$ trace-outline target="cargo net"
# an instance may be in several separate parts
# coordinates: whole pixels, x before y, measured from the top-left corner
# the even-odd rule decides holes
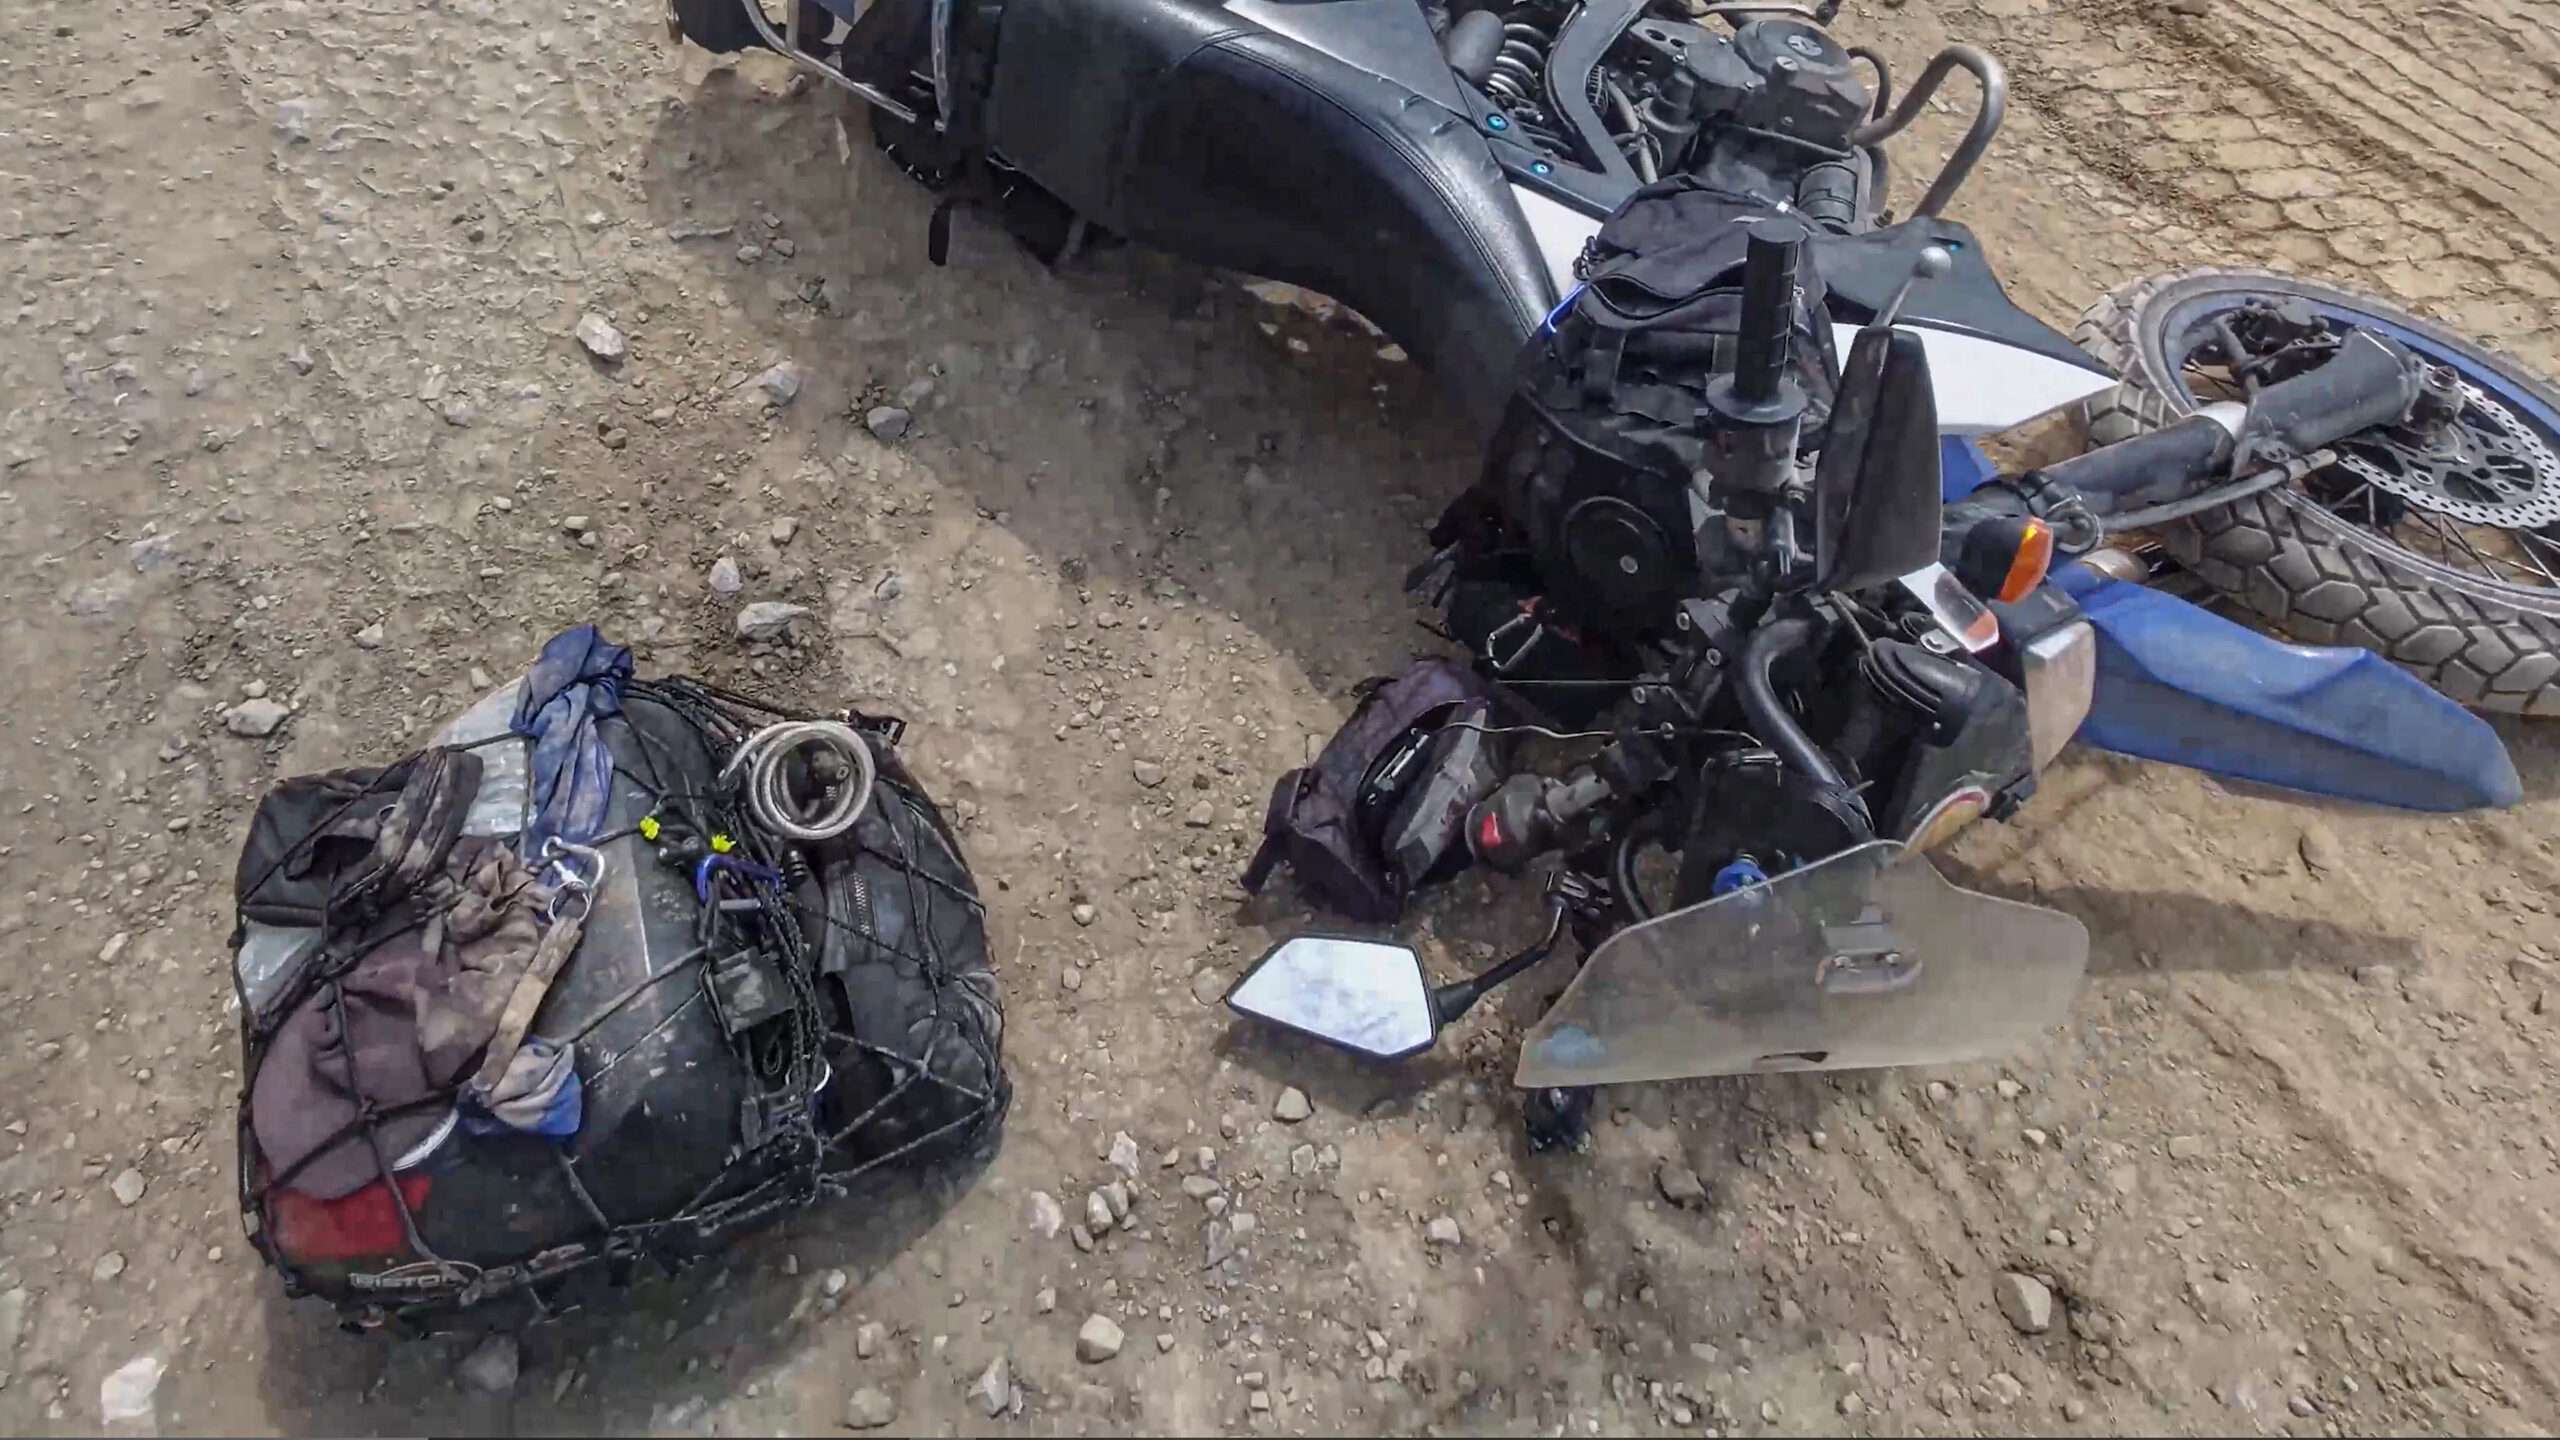
[[[348,975],[373,949],[430,922],[416,904],[327,919],[280,989],[255,1006],[242,994],[245,1065],[240,1110],[241,1200],[252,1243],[285,1277],[289,1294],[327,1293],[354,1322],[369,1326],[519,1295],[546,1314],[561,1279],[598,1268],[623,1284],[643,1260],[674,1270],[757,1225],[832,1196],[885,1167],[959,1155],[993,1134],[1010,1099],[1000,1055],[1002,1015],[974,881],[942,816],[896,758],[904,722],[849,710],[833,717],[790,711],[693,679],[625,680],[620,715],[605,719],[617,783],[643,797],[642,813],[576,850],[589,855],[619,848],[683,874],[695,902],[693,945],[675,962],[576,1018],[534,1027],[535,1037],[573,1046],[659,986],[699,986],[750,1084],[717,1175],[672,1211],[616,1223],[582,1176],[574,1134],[546,1147],[583,1232],[506,1261],[456,1259],[432,1246],[386,1125],[454,1110],[459,1082],[398,1104],[380,1104],[355,1084],[357,1116],[296,1164],[270,1173],[252,1132],[250,1099],[278,1029],[304,1005],[329,1007],[347,1079],[359,1077],[347,1044]],[[407,1258],[368,1267],[308,1264],[287,1252],[275,1207],[308,1162],[361,1136],[375,1179],[362,1199],[389,1210]],[[547,865],[538,900],[548,912],[587,907],[572,864],[564,887]],[[368,782],[311,833],[386,797]],[[452,750],[522,741],[510,732]]]

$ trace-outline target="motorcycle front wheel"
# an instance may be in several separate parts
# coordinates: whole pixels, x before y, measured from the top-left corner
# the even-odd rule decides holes
[[[2111,444],[2194,413],[2203,404],[2239,397],[2223,367],[2214,324],[2254,300],[2301,301],[2333,329],[2364,328],[2396,341],[2461,377],[2463,402],[2458,419],[2430,444],[2416,444],[2399,432],[2368,432],[2340,444],[2341,463],[2296,483],[2166,527],[2157,536],[2179,563],[2300,641],[2365,647],[2401,665],[2453,699],[2485,711],[2560,716],[2560,389],[2519,365],[2391,304],[2297,276],[2259,270],[2209,269],[2137,280],[2106,295],[2081,317],[2074,340],[2121,375],[2124,383],[2086,403],[2080,415],[2089,444]]]

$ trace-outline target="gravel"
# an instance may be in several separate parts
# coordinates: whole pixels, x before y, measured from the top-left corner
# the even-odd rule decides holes
[[[1140,1148],[1134,1138],[1125,1131],[1116,1131],[1105,1154],[1109,1163],[1124,1174],[1133,1178],[1139,1174],[1142,1163]]]
[[[156,1390],[166,1371],[166,1364],[158,1355],[146,1354],[129,1361],[108,1376],[100,1386],[100,1408],[103,1421],[110,1424],[151,1419],[154,1412]]]
[[[1432,1218],[1425,1227],[1426,1244],[1436,1248],[1452,1248],[1463,1244],[1463,1234],[1455,1217],[1445,1215]]]
[[[848,1401],[845,1422],[851,1429],[865,1430],[886,1427],[896,1420],[898,1412],[894,1399],[878,1387],[864,1386],[853,1392]]]
[[[1307,1120],[1313,1114],[1311,1101],[1304,1091],[1293,1085],[1283,1089],[1275,1103],[1272,1113],[1273,1117],[1283,1123],[1294,1124]]]
[[[144,1196],[147,1186],[145,1178],[136,1168],[128,1167],[115,1174],[108,1187],[120,1206],[131,1208]]]
[[[1162,785],[1168,776],[1164,766],[1151,761],[1139,760],[1132,763],[1133,778],[1142,788],[1153,789]]]
[[[912,428],[913,414],[907,408],[896,406],[879,406],[868,410],[865,419],[866,427],[874,437],[885,442],[893,442],[904,438]]]
[[[1054,1239],[1066,1223],[1064,1212],[1059,1200],[1044,1191],[1034,1191],[1028,1196],[1025,1206],[1026,1225],[1036,1235],[1043,1239]]]
[[[716,594],[734,595],[743,587],[743,578],[738,565],[734,558],[723,556],[712,565],[707,576],[708,587]]]
[[[234,706],[224,713],[223,720],[226,729],[233,735],[248,738],[261,738],[273,735],[292,714],[288,707],[275,700],[267,698],[252,698]]]
[[[1084,1216],[1086,1227],[1097,1235],[1109,1231],[1117,1222],[1106,1199],[1098,1189],[1088,1194],[1085,1204]]]
[[[520,1370],[520,1354],[517,1340],[509,1334],[491,1335],[460,1362],[458,1376],[467,1387],[488,1394],[503,1394],[512,1390],[518,1381]]]
[[[1707,1198],[1707,1191],[1701,1179],[1691,1167],[1675,1161],[1665,1160],[1658,1165],[1655,1177],[1658,1190],[1666,1201],[1681,1208],[1695,1208],[1703,1205]]]
[[[589,311],[578,321],[575,331],[576,338],[586,351],[597,360],[608,364],[619,363],[628,355],[628,344],[626,335],[601,314]]]
[[[743,640],[754,642],[773,641],[787,634],[793,622],[813,613],[809,606],[773,601],[759,601],[748,604],[739,611],[734,621],[736,634]]]
[[[320,102],[306,97],[294,97],[280,102],[273,111],[272,124],[275,133],[290,144],[305,144],[310,140],[314,122],[324,113]]]
[[[2002,1315],[2022,1334],[2045,1334],[2052,1326],[2054,1299],[2049,1288],[2037,1278],[2016,1272],[2006,1272],[1995,1281],[1995,1298]]]
[[[879,1322],[865,1322],[856,1329],[854,1344],[857,1358],[869,1359],[878,1356],[885,1346],[886,1336],[885,1326]]]
[[[1079,1359],[1088,1364],[1105,1363],[1119,1354],[1125,1342],[1125,1334],[1119,1325],[1106,1316],[1096,1314],[1088,1317],[1079,1329],[1076,1340],[1076,1352]]]
[[[799,367],[792,362],[784,361],[771,367],[757,377],[755,383],[770,404],[778,408],[788,406],[797,398],[803,388],[803,378]]]
[[[1010,1405],[1012,1388],[1008,1357],[998,1354],[970,1386],[968,1396],[988,1419],[1000,1416]]]
[[[138,574],[152,574],[169,567],[177,562],[179,537],[176,533],[162,533],[141,538],[129,543],[127,549],[129,563]]]
[[[2298,852],[2307,871],[2315,877],[2335,872],[2343,865],[2343,851],[2335,834],[2327,826],[2316,821],[2305,824],[2297,841]]]

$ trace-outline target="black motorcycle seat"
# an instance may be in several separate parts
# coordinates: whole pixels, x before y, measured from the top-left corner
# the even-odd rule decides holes
[[[1515,352],[1555,302],[1552,283],[1505,175],[1469,119],[1396,83],[1200,0],[1012,0],[1005,10],[988,134],[997,152],[1090,220],[1145,244],[1318,291],[1358,310],[1434,371],[1476,419],[1490,419],[1508,394]]]

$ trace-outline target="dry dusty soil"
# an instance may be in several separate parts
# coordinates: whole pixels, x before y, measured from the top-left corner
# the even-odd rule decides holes
[[[1528,1156],[1506,1088],[1511,1039],[1543,976],[1426,1059],[1387,1073],[1236,1030],[1203,999],[1298,910],[1233,888],[1269,779],[1340,718],[1350,686],[1426,644],[1397,588],[1423,523],[1471,470],[1471,440],[1374,336],[1160,257],[1112,251],[1054,275],[965,220],[950,269],[923,264],[928,201],[769,56],[734,64],[668,45],[654,0],[14,0],[0,8],[0,662],[10,687],[0,739],[0,1001],[0,1429],[95,1431],[106,1377],[164,1366],[145,1422],[165,1431],[835,1432],[857,1393],[917,1431],[2528,1432],[2560,1427],[2560,1072],[2560,730],[2502,722],[2532,798],[2508,813],[2431,819],[2311,805],[2089,753],[2069,756],[2021,823],[1969,835],[1949,863],[1959,880],[2076,912],[2096,934],[2093,973],[2068,1025],[2000,1065],[1649,1088],[1606,1097],[1588,1154]],[[521,1337],[517,1380],[475,1387],[456,1368],[477,1337],[393,1345],[286,1302],[244,1244],[233,1194],[236,1039],[224,949],[231,861],[255,795],[276,775],[397,755],[563,624],[593,618],[665,670],[900,711],[989,888],[1019,1099],[991,1164],[806,1214],[710,1266]],[[2012,123],[1961,204],[2028,305],[2059,324],[2120,280],[2201,261],[2281,264],[2381,289],[2560,367],[2560,14],[2542,0],[1854,0],[1841,26],[1915,65],[1951,36],[1992,45],[2015,69]],[[1466,882],[1413,921],[1440,966],[1520,938],[1521,905]],[[1124,1131],[1139,1150],[1132,1221],[1085,1248],[1025,1224],[1034,1191],[1080,1216]],[[731,636],[735,607],[762,598],[813,606],[792,641],[751,653]],[[629,333],[630,359],[606,372],[571,337],[591,309]],[[2050,1325],[2028,1334],[2000,1306],[2012,1272],[2048,1287]],[[291,710],[271,737],[230,734],[223,712],[258,694]],[[1096,1314],[1126,1332],[1115,1358],[1080,1362],[1074,1336]],[[1952,112],[1929,117],[1904,178],[1953,137]],[[893,403],[914,417],[892,444],[860,418]],[[1664,1167],[1702,1177],[1703,1203],[1671,1203]],[[785,362],[799,387],[780,407],[757,377]],[[1002,1359],[996,1420],[968,1392]]]

